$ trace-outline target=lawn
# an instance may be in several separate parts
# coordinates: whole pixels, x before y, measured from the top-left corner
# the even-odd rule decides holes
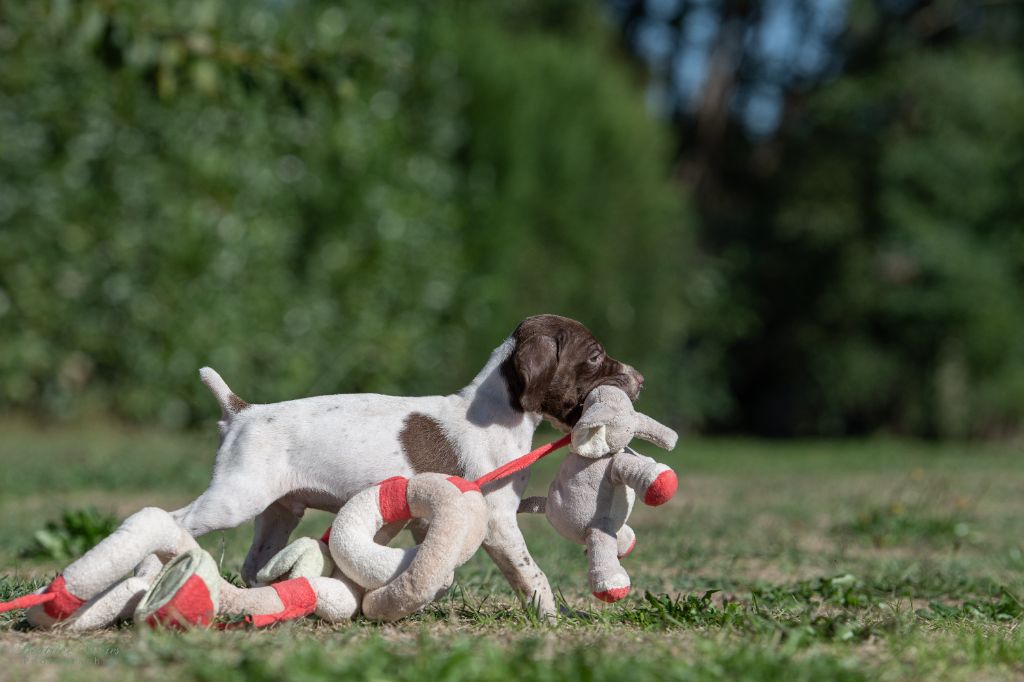
[[[680,493],[664,508],[637,508],[631,521],[640,536],[636,551],[623,562],[633,578],[633,594],[618,605],[604,605],[588,595],[582,549],[558,538],[541,516],[520,519],[532,551],[566,604],[565,615],[556,623],[539,623],[517,605],[506,583],[483,552],[461,569],[450,595],[415,618],[388,627],[361,621],[339,627],[308,621],[261,631],[167,633],[121,628],[82,637],[26,631],[18,614],[0,614],[0,679],[163,679],[170,674],[182,679],[432,680],[437,679],[715,679],[1024,679],[1024,462],[1019,445],[939,445],[885,440],[849,442],[782,442],[684,439],[673,454],[656,454],[680,473]],[[91,508],[120,518],[147,504],[176,509],[199,493],[207,480],[217,441],[215,431],[186,434],[109,426],[51,427],[8,419],[0,422],[0,598],[9,598],[49,579],[66,562],[26,556],[36,532],[69,510]],[[228,572],[239,570],[250,528],[210,535],[202,541]],[[531,493],[542,494],[559,459],[556,454],[536,467]],[[297,532],[320,535],[329,517],[311,512]]]

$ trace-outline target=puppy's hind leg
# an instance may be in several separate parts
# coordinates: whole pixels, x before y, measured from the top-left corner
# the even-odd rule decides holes
[[[198,498],[187,506],[172,512],[173,518],[195,538],[212,531],[233,528],[253,519],[283,495],[285,491],[267,489],[260,481],[258,477],[235,477],[216,479],[214,483]]]
[[[255,520],[254,537],[242,568],[242,578],[251,587],[257,583],[257,573],[273,557],[286,546],[291,534],[302,518],[302,513],[297,513],[282,500],[277,500],[258,515]]]

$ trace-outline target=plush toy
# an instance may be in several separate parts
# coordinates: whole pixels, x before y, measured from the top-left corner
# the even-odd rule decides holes
[[[269,582],[280,578],[341,573],[366,590],[362,600],[362,614],[371,620],[392,621],[414,613],[446,591],[454,579],[454,570],[468,560],[481,545],[486,531],[487,509],[477,485],[454,476],[426,473],[409,478],[395,477],[358,493],[345,504],[322,539],[300,538],[273,557],[258,575],[258,581]],[[391,537],[414,518],[429,522],[422,543],[410,548],[395,548],[386,546]]]
[[[220,576],[214,559],[200,548],[193,548],[168,562],[135,608],[133,617],[136,624],[182,629],[197,626],[209,626],[219,617],[218,627],[230,627],[234,625],[248,625],[262,627],[315,614],[322,620],[333,622],[350,619],[358,613],[362,590],[343,575],[296,577],[264,587],[242,588],[229,583]]]
[[[520,507],[521,512],[544,512],[551,525],[565,538],[585,546],[589,563],[589,579],[592,592],[599,599],[609,602],[617,601],[629,593],[630,578],[618,561],[635,546],[635,532],[626,524],[637,493],[646,504],[654,506],[667,502],[675,493],[678,483],[675,474],[670,468],[625,447],[635,435],[669,451],[676,445],[677,433],[643,414],[634,411],[629,397],[617,387],[601,386],[590,392],[584,403],[582,416],[573,429],[571,449],[549,489],[547,498],[527,498]]]
[[[326,543],[304,538],[295,542],[272,559],[259,575],[272,585],[241,589],[220,577],[215,561],[164,510],[148,507],[128,518],[116,531],[71,565],[43,591],[9,602],[0,609],[29,608],[27,618],[34,626],[85,630],[99,628],[132,617],[136,623],[180,628],[211,624],[218,615],[260,627],[313,614],[330,622],[351,618],[361,611],[373,620],[396,620],[420,609],[451,585],[455,568],[465,562],[481,544],[485,534],[487,510],[478,486],[458,478],[437,474],[421,474],[409,479],[395,477],[356,494],[338,513]],[[430,522],[421,544],[403,550],[384,546],[408,521],[415,518]],[[147,557],[157,556],[158,573]],[[136,566],[133,577],[123,577]]]
[[[343,578],[294,579],[267,588],[241,589],[220,578],[215,561],[161,508],[145,508],[125,520],[118,529],[73,563],[45,589],[0,606],[0,611],[28,607],[27,620],[36,627],[80,631],[99,629],[132,618],[139,624],[179,627],[211,623],[216,616],[237,616],[257,626],[314,613],[327,620],[351,618],[358,610],[362,589]],[[124,577],[135,566],[135,575]]]

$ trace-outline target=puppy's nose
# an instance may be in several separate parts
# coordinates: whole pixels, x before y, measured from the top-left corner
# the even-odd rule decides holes
[[[638,390],[644,386],[645,380],[644,376],[637,370],[633,370],[633,375],[638,387]]]
[[[631,366],[627,365],[625,367],[627,376],[630,378],[634,386],[633,397],[634,401],[638,396],[640,391],[644,385],[645,379],[641,373]]]

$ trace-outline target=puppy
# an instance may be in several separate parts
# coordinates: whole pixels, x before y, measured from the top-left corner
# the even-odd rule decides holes
[[[384,479],[433,471],[473,480],[530,450],[534,431],[543,418],[567,432],[580,417],[585,396],[598,385],[616,385],[635,400],[644,382],[641,373],[611,357],[582,323],[552,314],[526,318],[495,351],[475,378],[462,390],[446,396],[396,397],[373,394],[330,395],[269,404],[250,404],[235,395],[214,370],[205,367],[200,374],[222,407],[221,440],[208,489],[191,504],[172,513],[179,523],[194,536],[237,526],[255,517],[255,536],[243,567],[243,578],[252,584],[260,567],[284,546],[307,507],[335,513],[353,494]],[[518,594],[545,614],[554,612],[554,599],[546,577],[531,557],[517,523],[516,511],[529,477],[528,470],[483,487],[489,515],[484,547]]]

